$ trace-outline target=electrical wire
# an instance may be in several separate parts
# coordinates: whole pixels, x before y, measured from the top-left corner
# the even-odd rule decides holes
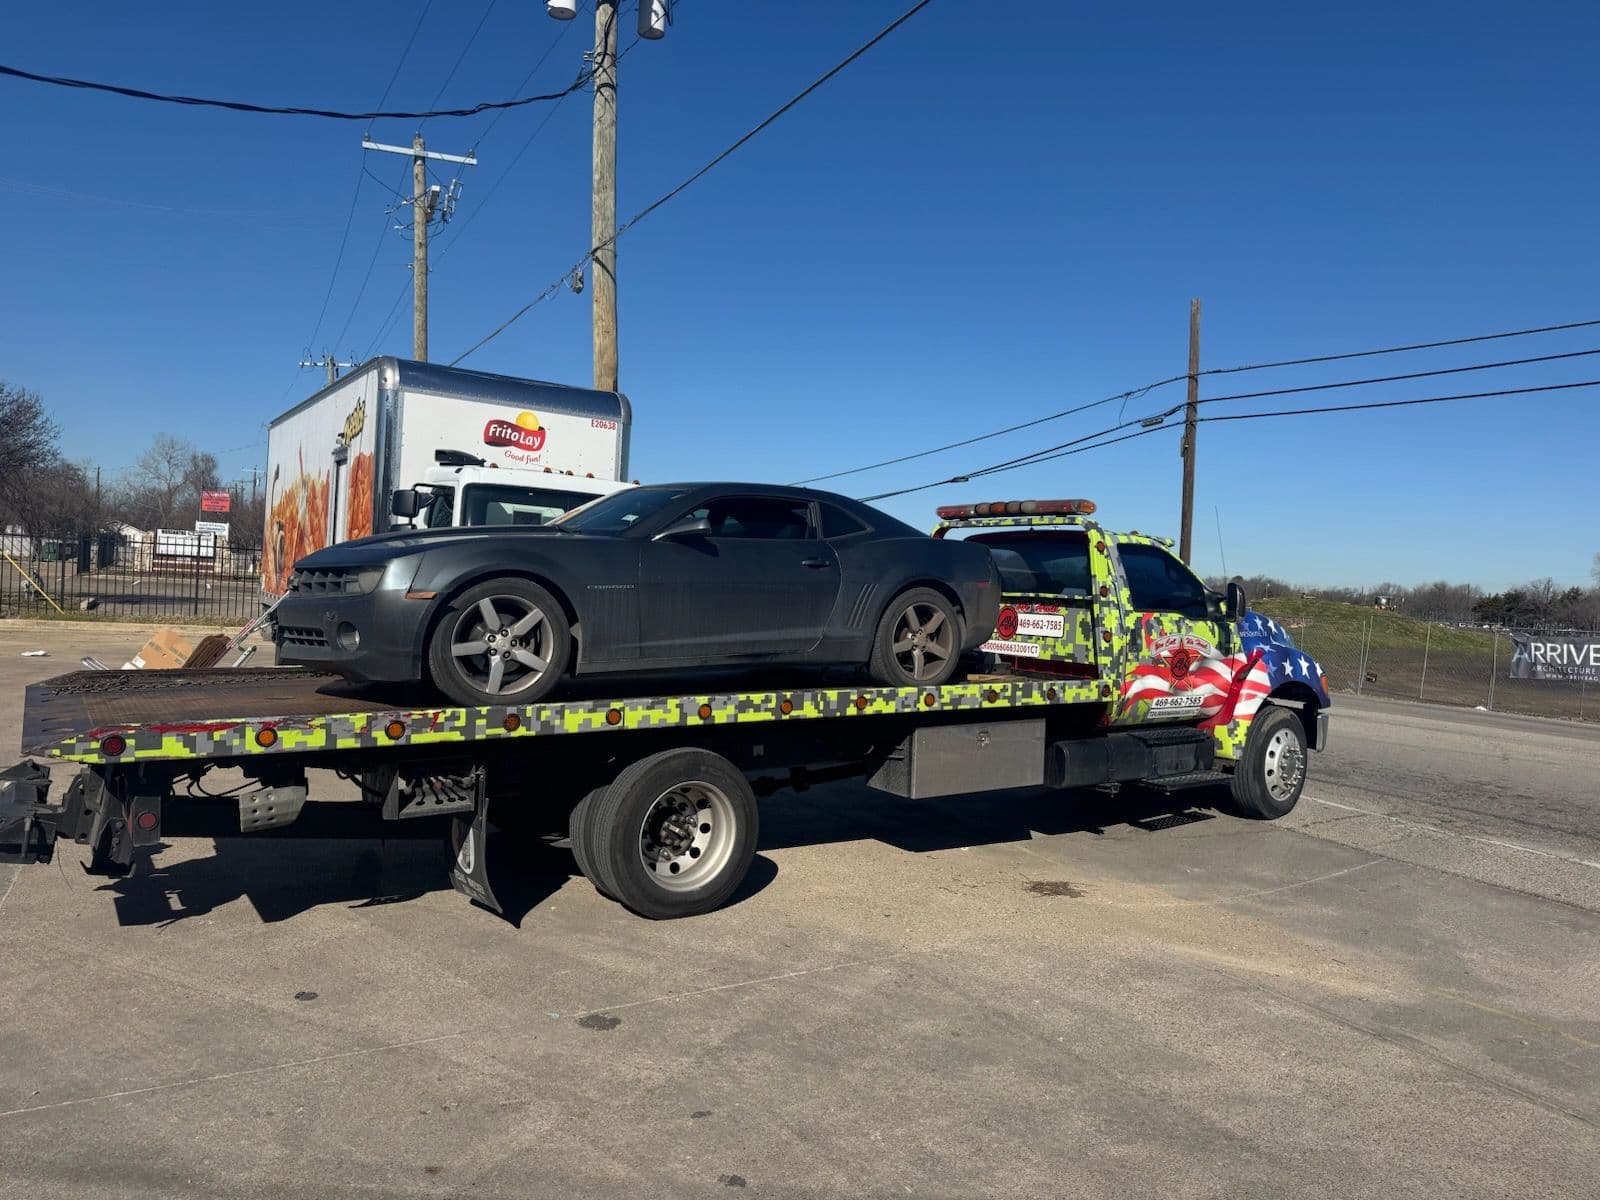
[[[448,86],[455,76],[497,4],[498,0],[489,0],[481,17],[430,103],[430,106],[437,106]]]
[[[1116,437],[1107,436],[1133,425],[1173,415],[1185,406],[1179,405],[1164,412],[1092,433],[1054,447],[943,479],[860,498],[867,501],[876,501],[915,493],[937,487],[971,482],[987,476],[1034,465],[1163,431],[1181,428],[1157,423]],[[1237,414],[1219,414],[1197,418],[1198,423],[1268,419],[1302,415],[1398,408],[1586,388],[1600,386],[1600,378],[1584,381],[1389,401],[1381,401]]]
[[[410,52],[431,8],[433,0],[425,0],[422,8],[405,45],[395,64],[395,68],[377,105],[378,109],[382,109],[399,77]]]
[[[918,1],[868,40],[774,111],[701,167],[620,225],[613,234],[591,249],[556,278],[545,290],[448,364],[453,367],[497,337],[534,307],[557,292],[564,283],[645,218],[679,195],[818,89],[860,58],[930,4],[933,0]],[[592,64],[588,76],[592,77],[595,69]]]
[[[587,85],[593,73],[592,69],[581,76],[578,81],[559,92],[532,95],[500,101],[482,102],[467,108],[441,109],[414,111],[370,111],[356,112],[299,106],[271,106],[239,101],[160,93],[124,86],[60,76],[50,76],[0,64],[0,75],[56,86],[108,93],[136,99],[195,107],[213,108],[262,115],[313,117],[332,120],[421,119],[474,117],[482,113],[518,108],[537,103],[557,100]]]
[[[519,93],[530,84],[540,68],[561,43],[579,23],[575,21],[559,22],[560,29],[542,54],[515,89]],[[486,139],[505,114],[506,109],[495,113],[478,138],[479,145]]]

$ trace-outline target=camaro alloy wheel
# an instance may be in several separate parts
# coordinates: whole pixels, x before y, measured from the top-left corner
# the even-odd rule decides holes
[[[947,681],[957,669],[962,647],[961,623],[952,603],[942,594],[930,588],[916,588],[903,593],[894,599],[880,621],[875,639],[870,669],[876,680],[894,686],[936,686]]]
[[[450,606],[436,630],[430,648],[430,663],[435,684],[457,702],[472,704],[524,703],[545,695],[565,673],[570,647],[570,636],[565,615],[555,598],[528,580],[508,579],[493,580],[468,590]]]

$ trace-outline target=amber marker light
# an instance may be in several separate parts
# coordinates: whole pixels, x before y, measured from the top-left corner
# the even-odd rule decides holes
[[[936,705],[937,697],[934,693],[930,692],[923,695],[923,705],[930,708]]]
[[[509,733],[516,732],[521,726],[522,722],[520,717],[514,713],[510,713],[503,718],[502,725],[503,729]]]
[[[858,694],[853,702],[858,711],[863,710],[867,707],[868,702],[866,696]]]
[[[698,715],[701,720],[708,721],[712,719],[713,713],[712,705],[702,703],[698,709]]]
[[[278,735],[275,729],[271,727],[263,727],[256,732],[254,739],[257,745],[263,748],[270,748],[278,743]]]
[[[384,731],[387,737],[391,740],[399,740],[406,734],[406,726],[404,722],[399,720],[392,720],[385,725]]]
[[[620,724],[623,718],[623,712],[618,708],[612,708],[608,710],[605,718],[608,725],[615,726]]]
[[[794,706],[792,700],[786,698],[780,702],[779,708],[780,713],[785,716],[789,715],[793,712]]]

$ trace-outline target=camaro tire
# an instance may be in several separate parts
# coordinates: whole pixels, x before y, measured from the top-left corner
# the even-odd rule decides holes
[[[526,704],[547,695],[564,677],[570,657],[572,640],[567,620],[558,600],[530,580],[508,577],[486,581],[468,589],[449,603],[432,633],[428,647],[428,663],[433,684],[450,699],[463,705]]]
[[[869,669],[874,679],[891,687],[937,686],[946,682],[956,673],[961,657],[964,632],[954,606],[943,594],[930,588],[915,588],[897,595],[882,615],[875,633]]]
[[[1287,815],[1297,804],[1306,779],[1307,751],[1304,729],[1297,712],[1265,703],[1252,721],[1243,754],[1235,766],[1231,786],[1234,807],[1241,815],[1257,819],[1271,820]]]

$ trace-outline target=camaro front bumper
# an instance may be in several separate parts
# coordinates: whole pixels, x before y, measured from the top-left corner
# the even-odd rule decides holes
[[[402,592],[381,588],[366,594],[291,594],[283,600],[276,611],[276,661],[281,665],[324,668],[358,682],[400,682],[420,678],[422,631],[429,606],[423,601],[407,600]]]

